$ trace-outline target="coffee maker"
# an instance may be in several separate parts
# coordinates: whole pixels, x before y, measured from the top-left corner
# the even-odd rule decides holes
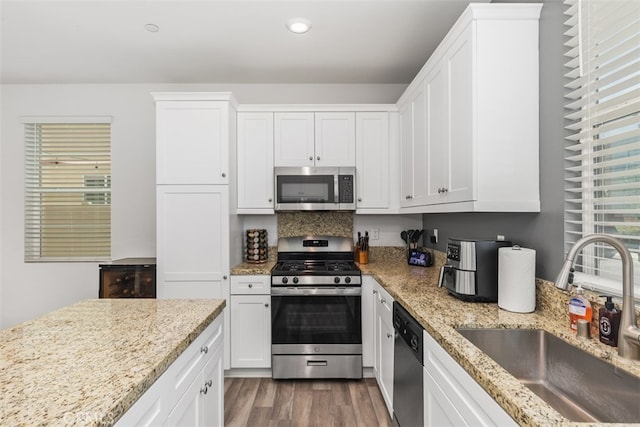
[[[459,239],[449,238],[447,246],[447,262],[440,270],[439,287],[445,287],[451,295],[465,301],[490,302],[498,302],[498,248],[503,247],[509,247],[513,245],[510,241],[496,240]]]

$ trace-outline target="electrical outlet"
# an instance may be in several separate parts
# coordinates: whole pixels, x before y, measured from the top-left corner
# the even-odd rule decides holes
[[[369,231],[370,239],[373,240],[379,240],[379,228],[371,228]]]
[[[433,229],[433,236],[432,243],[438,243],[438,229]]]
[[[505,236],[503,235],[498,234],[497,236],[497,240],[499,241],[503,241],[505,240]]]

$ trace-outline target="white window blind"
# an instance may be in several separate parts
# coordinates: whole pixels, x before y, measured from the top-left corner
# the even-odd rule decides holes
[[[605,233],[621,239],[632,253],[634,260],[636,291],[640,290],[640,41],[640,0],[564,0],[567,7],[566,55],[568,59],[566,117],[569,121],[565,163],[565,251],[582,236],[597,233]],[[594,288],[620,294],[622,273],[620,256],[611,248],[603,244],[587,246],[575,266],[584,273],[578,280],[595,284]]]
[[[99,121],[94,119],[71,123],[65,123],[58,120],[25,121],[25,261],[100,261],[109,259],[111,247],[111,148],[110,123],[105,119]]]

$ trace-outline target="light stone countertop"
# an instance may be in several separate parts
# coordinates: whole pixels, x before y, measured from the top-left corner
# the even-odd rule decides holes
[[[543,329],[580,348],[606,360],[636,376],[640,376],[640,361],[630,361],[619,357],[616,349],[599,343],[596,331],[590,340],[579,339],[569,330],[567,308],[569,294],[555,288],[552,283],[538,280],[536,284],[537,289],[536,311],[528,314],[514,313],[500,309],[496,303],[463,302],[448,294],[444,288],[438,288],[439,264],[428,268],[409,266],[403,258],[386,255],[378,257],[368,264],[360,265],[363,274],[371,275],[388,291],[390,295],[411,313],[425,329],[521,426],[590,426],[599,424],[571,422],[562,416],[505,370],[455,330],[460,327],[481,328],[504,328]]]
[[[369,264],[360,265],[363,274],[373,276],[390,294],[418,320],[425,329],[521,426],[593,426],[598,424],[571,422],[562,416],[505,370],[455,330],[460,327],[544,329],[566,341],[603,359],[636,376],[640,376],[640,362],[629,361],[618,356],[616,348],[606,346],[598,341],[595,320],[592,325],[592,340],[580,340],[569,330],[567,308],[569,294],[554,287],[552,283],[536,280],[536,312],[527,314],[513,313],[500,309],[496,303],[478,303],[461,301],[448,294],[445,289],[437,287],[440,266],[444,261],[445,254],[436,251],[436,265],[428,268],[407,265],[403,248],[372,248]],[[269,274],[266,269],[261,273],[250,265],[241,264],[233,268],[233,274]]]
[[[0,426],[64,426],[113,425],[216,317],[221,314],[225,306],[225,300],[98,299],[80,302],[0,332]]]

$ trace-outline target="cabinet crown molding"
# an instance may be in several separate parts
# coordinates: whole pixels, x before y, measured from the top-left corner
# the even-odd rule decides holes
[[[151,95],[157,103],[157,101],[228,101],[233,107],[237,109],[239,104],[232,92],[151,92]]]
[[[243,104],[238,107],[238,112],[393,112],[398,111],[396,104]]]

